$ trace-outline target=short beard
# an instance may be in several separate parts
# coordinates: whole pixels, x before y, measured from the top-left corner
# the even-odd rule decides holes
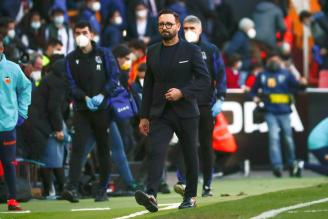
[[[162,39],[167,42],[168,41],[172,40],[176,35],[176,33],[171,33],[173,34],[165,35],[161,35]]]

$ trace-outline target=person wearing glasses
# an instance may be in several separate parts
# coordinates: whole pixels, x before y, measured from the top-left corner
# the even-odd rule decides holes
[[[156,197],[163,171],[168,145],[174,132],[179,139],[184,158],[186,169],[186,187],[183,200],[178,209],[191,208],[196,206],[196,201],[198,178],[198,167],[197,138],[199,118],[200,113],[198,108],[196,96],[205,93],[210,84],[210,76],[199,47],[180,39],[178,35],[181,26],[178,14],[168,9],[160,11],[158,18],[158,29],[163,41],[154,45],[149,47],[147,55],[147,68],[144,83],[142,104],[140,114],[141,119],[139,125],[140,132],[149,137],[150,145],[147,186],[146,192],[138,191],[135,194],[135,198],[138,204],[143,205],[148,211],[153,212],[158,211],[158,207]]]

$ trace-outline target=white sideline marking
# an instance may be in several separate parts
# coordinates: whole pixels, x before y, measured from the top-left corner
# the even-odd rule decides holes
[[[288,213],[292,214],[301,213],[315,213],[324,212],[328,212],[328,209],[320,209],[318,210],[312,210],[298,211],[289,211]]]
[[[25,210],[27,211],[14,211],[0,212],[2,214],[27,214],[32,212],[29,210]]]
[[[115,218],[113,219],[127,219],[132,218],[146,214],[150,213],[149,211],[145,210],[137,212],[124,216]],[[168,210],[177,208],[180,204],[181,203],[172,203],[168,204],[160,204],[157,206],[167,206],[163,208],[158,209],[160,210],[158,211]]]
[[[103,211],[110,210],[110,208],[108,207],[104,208],[87,208],[75,209],[71,209],[71,212],[75,212],[86,211]]]
[[[322,199],[310,202],[304,203],[299,204],[287,207],[276,209],[275,209],[268,211],[264,212],[261,214],[257,216],[250,218],[253,219],[262,219],[271,218],[278,215],[279,214],[288,211],[300,208],[307,207],[313,205],[322,203],[327,202],[328,202],[328,198],[323,198],[325,199]]]

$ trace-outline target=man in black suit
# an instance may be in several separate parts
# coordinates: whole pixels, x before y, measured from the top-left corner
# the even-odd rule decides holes
[[[197,194],[198,168],[197,139],[199,116],[199,111],[196,98],[197,95],[202,95],[210,85],[210,76],[199,47],[179,39],[178,34],[181,25],[179,21],[179,16],[174,12],[170,10],[164,10],[159,13],[158,22],[158,28],[163,41],[148,48],[147,59],[147,68],[143,91],[143,97],[140,115],[141,119],[139,126],[141,133],[145,135],[149,135],[151,148],[149,156],[149,162],[147,192],[137,191],[135,195],[137,203],[144,206],[147,210],[154,212],[158,210],[156,197],[165,161],[167,148],[170,140],[175,132],[179,139],[184,157],[186,168],[186,188],[183,201],[179,207],[179,209],[194,207],[196,203],[195,198]]]

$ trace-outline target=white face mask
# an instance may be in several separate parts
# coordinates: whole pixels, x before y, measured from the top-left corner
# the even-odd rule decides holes
[[[133,53],[131,53],[130,56],[131,61],[133,62],[137,60],[138,59],[136,55]]]
[[[144,79],[139,79],[139,81],[142,87],[143,87],[144,83]]]
[[[64,22],[64,17],[65,16],[62,15],[54,17],[54,21],[55,25],[62,25]]]
[[[121,16],[118,16],[113,19],[113,23],[117,25],[121,25],[123,22],[123,20]]]
[[[140,10],[136,11],[136,16],[139,18],[143,18],[147,17],[148,11],[146,10]]]
[[[58,55],[64,55],[64,51],[62,50],[55,50],[54,49],[53,54]]]
[[[14,29],[10,29],[12,30],[9,30],[7,34],[9,38],[13,39],[14,37],[15,39],[15,34],[16,34]]]
[[[94,2],[91,7],[91,9],[95,12],[99,11],[101,9],[101,5],[100,2]]]
[[[240,60],[237,64],[237,66],[236,66],[238,70],[240,70],[242,66],[242,62]]]
[[[256,34],[256,31],[253,27],[251,30],[250,28],[247,32],[248,37],[251,39],[255,38]]]
[[[31,71],[30,77],[32,80],[36,82],[41,80],[41,71],[33,71],[32,73]]]
[[[97,35],[95,35],[93,39],[93,40],[95,43],[99,43],[100,39],[101,38]]]
[[[185,38],[188,42],[193,43],[198,42],[199,38],[199,37],[195,32],[191,31],[186,31],[185,34]]]
[[[77,36],[76,39],[76,43],[78,47],[83,48],[87,46],[88,46],[88,45],[90,42],[89,38],[81,34],[82,35]]]
[[[41,22],[31,22],[31,26],[33,29],[38,30],[41,26]]]

